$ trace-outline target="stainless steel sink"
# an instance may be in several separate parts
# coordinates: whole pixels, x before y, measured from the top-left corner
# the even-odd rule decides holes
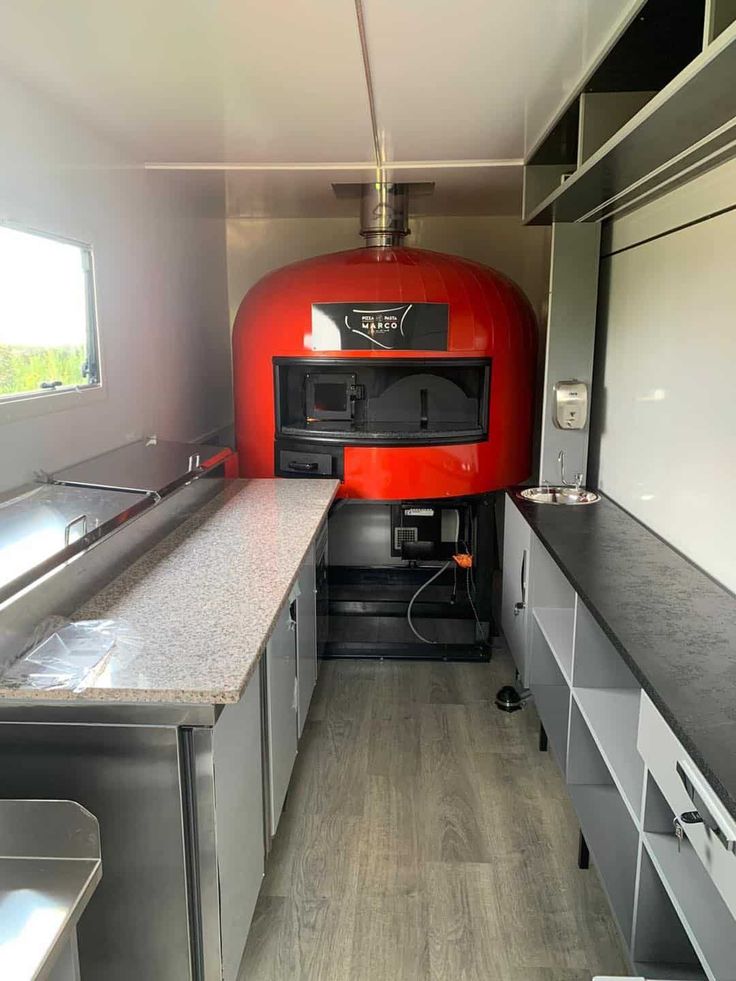
[[[587,489],[568,486],[545,485],[526,489],[520,492],[518,496],[526,500],[541,504],[566,505],[579,505],[592,504],[600,500],[600,496],[596,493]]]

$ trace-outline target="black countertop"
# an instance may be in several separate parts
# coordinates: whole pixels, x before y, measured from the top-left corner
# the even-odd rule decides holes
[[[508,494],[662,714],[731,814],[736,818],[736,598],[613,502],[603,497],[598,504],[576,507],[538,505],[519,498],[513,488]]]

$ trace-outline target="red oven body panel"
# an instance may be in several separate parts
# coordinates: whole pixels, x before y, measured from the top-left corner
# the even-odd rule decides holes
[[[273,358],[277,357],[345,359],[348,364],[351,358],[487,358],[491,360],[490,400],[487,437],[480,442],[455,445],[395,446],[345,445],[341,496],[377,500],[426,499],[480,494],[525,480],[530,473],[536,351],[536,326],[532,309],[520,289],[506,277],[485,266],[453,256],[409,248],[364,248],[321,256],[284,267],[264,277],[244,297],[235,320],[233,336],[236,439],[242,477],[274,476],[275,407]],[[450,312],[446,351],[314,350],[312,340],[312,303],[447,303]]]

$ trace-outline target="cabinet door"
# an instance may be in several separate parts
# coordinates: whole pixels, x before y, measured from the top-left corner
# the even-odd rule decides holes
[[[267,645],[266,660],[267,673],[268,745],[270,796],[270,835],[275,834],[285,798],[297,750],[296,632],[290,604],[286,604],[282,610]]]
[[[299,594],[296,601],[297,639],[298,714],[298,733],[301,737],[317,676],[316,591],[315,558],[314,545],[309,550],[302,566],[298,582]]]
[[[213,741],[213,756],[216,842],[220,913],[222,976],[226,981],[236,980],[264,872],[263,808],[261,696],[259,674],[255,673],[238,704],[225,706],[214,728]]]
[[[530,555],[531,529],[508,496],[505,501],[502,596],[502,628],[523,685],[528,686],[529,611],[527,602],[530,573]]]

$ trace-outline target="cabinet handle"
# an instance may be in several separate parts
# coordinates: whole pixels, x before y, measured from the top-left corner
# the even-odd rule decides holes
[[[80,514],[69,522],[64,529],[64,543],[66,547],[70,544],[72,532],[75,526],[79,524],[81,525],[80,537],[87,536],[88,526],[87,514]]]
[[[318,470],[318,464],[315,462],[307,462],[303,463],[295,461],[289,461],[288,466],[290,470],[301,472],[314,472]]]
[[[522,560],[520,574],[521,601],[514,604],[514,615],[517,616],[526,608],[526,574],[527,550],[524,548],[522,555]]]
[[[295,599],[290,602],[289,608],[289,623],[288,625],[290,630],[295,630],[297,625],[297,600]]]
[[[676,765],[676,771],[706,828],[713,833],[727,850],[732,852],[736,851],[736,837],[724,826],[727,822],[724,818],[716,816],[721,809],[707,786],[693,770],[686,761],[679,761]]]

